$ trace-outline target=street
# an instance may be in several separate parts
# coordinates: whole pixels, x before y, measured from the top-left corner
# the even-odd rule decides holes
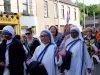
[[[94,75],[100,75],[100,64],[96,64],[95,67],[96,67],[95,70],[96,68],[95,72],[96,74]]]

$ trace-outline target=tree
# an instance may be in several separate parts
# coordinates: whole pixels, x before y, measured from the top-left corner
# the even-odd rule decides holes
[[[98,16],[100,15],[100,4],[96,5],[94,5],[86,6],[87,11],[88,9],[88,14],[89,16],[93,16],[93,12],[95,12],[95,15]]]
[[[94,4],[96,5],[92,5],[86,6],[85,4],[85,16],[93,16],[93,13],[94,11],[96,16],[100,16],[100,4]],[[77,2],[77,4],[80,10],[80,20],[81,26],[83,21],[84,16],[83,7],[83,3]]]
[[[79,6],[80,14],[80,20],[81,26],[83,21],[84,16],[83,7],[83,3],[81,3],[77,2],[78,8]],[[86,5],[85,6],[86,8]]]

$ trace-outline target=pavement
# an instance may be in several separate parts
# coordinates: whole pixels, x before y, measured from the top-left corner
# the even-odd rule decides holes
[[[100,75],[100,64],[96,64],[94,67],[95,69],[94,74],[91,75]],[[60,73],[62,74],[59,75],[66,75],[64,74]]]
[[[100,64],[96,64],[95,67],[95,75],[100,75]]]

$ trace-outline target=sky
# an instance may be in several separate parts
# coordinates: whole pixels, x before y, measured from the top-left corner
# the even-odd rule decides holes
[[[99,4],[100,2],[100,0],[84,0],[84,2],[86,5],[95,4]],[[78,0],[76,1],[81,2],[83,3],[83,0]],[[75,2],[76,0],[72,0],[72,2]]]

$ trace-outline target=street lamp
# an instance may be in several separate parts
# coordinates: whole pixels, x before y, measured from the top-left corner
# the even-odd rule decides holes
[[[94,22],[94,28],[95,26],[95,12],[93,10]]]
[[[85,7],[84,0],[83,1],[83,6],[84,18],[84,29],[85,27]]]

